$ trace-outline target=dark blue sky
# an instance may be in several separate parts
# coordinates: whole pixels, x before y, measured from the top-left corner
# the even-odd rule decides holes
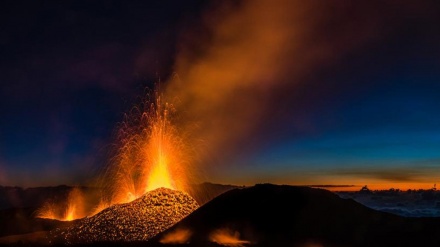
[[[6,1],[1,3],[0,42],[0,184],[14,185],[72,183],[81,182],[105,163],[109,146],[113,139],[117,123],[122,121],[123,113],[131,108],[146,86],[151,86],[161,76],[167,76],[171,70],[179,28],[192,20],[202,6],[200,1],[143,2],[103,1],[88,3],[81,1],[67,1],[58,3],[47,1]]]
[[[0,184],[25,186],[84,183],[107,162],[117,124],[123,119],[123,115],[142,95],[145,87],[171,75],[182,36],[199,25],[210,2],[195,1],[107,1],[95,2],[3,1],[0,7]],[[217,182],[239,183],[272,182],[303,184],[364,184],[434,184],[440,176],[440,4],[428,1],[423,3],[401,2],[405,9],[393,8],[399,4],[392,2],[382,7],[380,2],[358,4],[372,7],[355,9],[363,13],[362,18],[376,20],[383,30],[343,55],[314,67],[293,83],[271,89],[265,103],[268,109],[253,130],[230,150],[225,150],[225,156],[213,154],[215,175],[210,178]],[[358,23],[358,15],[344,12],[346,16],[321,26],[323,30],[315,30],[312,37],[323,42],[332,39],[333,33],[348,32],[337,28],[351,22]],[[329,20],[333,20],[331,9],[321,10],[329,12]],[[198,32],[191,31],[196,41]],[[329,5],[341,4],[336,0]]]

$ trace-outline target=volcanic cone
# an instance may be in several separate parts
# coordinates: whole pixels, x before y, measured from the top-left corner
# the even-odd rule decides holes
[[[199,206],[196,201],[184,192],[164,188],[160,188],[149,192],[143,196],[129,203],[114,205],[104,210],[92,217],[82,219],[77,224],[58,233],[54,233],[55,237],[55,241],[62,241],[66,243],[74,244],[79,243],[88,243],[110,241],[121,241],[125,242],[134,241],[145,241],[170,227],[198,208]]]

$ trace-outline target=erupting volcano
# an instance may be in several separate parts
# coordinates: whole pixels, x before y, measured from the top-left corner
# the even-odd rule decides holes
[[[93,217],[87,217],[65,230],[57,230],[52,232],[54,239],[58,241],[74,243],[86,243],[100,241],[138,241],[147,240],[170,227],[199,207],[198,203],[190,196],[184,192],[189,168],[190,149],[186,146],[182,133],[173,122],[175,110],[172,104],[163,103],[161,95],[156,91],[152,100],[148,100],[140,107],[135,107],[125,118],[119,129],[116,153],[107,171],[102,177],[102,190],[100,204],[87,214],[77,214],[80,210],[84,211],[76,193],[70,193],[67,205],[57,207],[56,204],[47,204],[39,212],[38,217],[69,221],[88,215]]]
[[[190,175],[190,165],[191,151],[186,142],[183,132],[175,123],[175,109],[172,104],[162,101],[162,96],[159,92],[155,91],[152,99],[148,100],[140,107],[135,107],[126,117],[119,130],[118,137],[118,146],[117,153],[109,170],[104,176],[104,184],[107,203],[111,205],[117,203],[126,203],[134,200],[142,196],[147,192],[161,187],[178,190],[185,191],[188,175]]]

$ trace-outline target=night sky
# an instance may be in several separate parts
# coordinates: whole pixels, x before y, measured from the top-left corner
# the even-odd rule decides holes
[[[277,21],[270,21],[271,1],[226,1],[222,4],[208,1],[1,1],[0,7],[0,185],[30,186],[86,183],[106,165],[118,125],[123,119],[123,115],[143,96],[144,90],[160,80],[166,85],[173,75],[181,76],[184,89],[205,87],[204,92],[216,93],[228,85],[228,94],[217,94],[226,99],[198,101],[197,95],[182,96],[183,100],[189,98],[210,111],[209,118],[220,123],[211,131],[200,131],[198,138],[210,142],[221,131],[243,133],[230,135],[213,144],[199,168],[206,171],[205,180],[222,183],[247,184],[266,182],[293,184],[329,184],[370,185],[378,188],[401,187],[427,188],[440,181],[440,4],[436,1],[358,1],[354,3],[339,1],[312,1],[302,8],[301,1],[287,4]],[[220,57],[222,66],[208,66],[211,74],[218,68],[225,76],[213,82],[186,84],[195,75],[184,71],[188,62],[197,61],[201,64],[213,64],[208,53],[220,48],[241,47],[244,43],[246,59],[241,60],[233,56]],[[256,76],[228,77],[229,66],[237,67],[233,61],[252,61],[262,65],[245,64],[246,72]],[[229,25],[236,25],[258,38],[237,40],[229,37]],[[205,129],[210,120],[200,120],[192,107],[187,116]],[[248,82],[236,87],[227,78]],[[274,30],[279,23],[283,24],[279,36]],[[270,55],[258,57],[270,49],[275,50]],[[270,30],[267,35],[254,30]],[[230,39],[221,39],[224,31]],[[265,42],[277,46],[269,49]],[[240,128],[231,127],[235,121]],[[264,70],[272,66],[280,69]]]

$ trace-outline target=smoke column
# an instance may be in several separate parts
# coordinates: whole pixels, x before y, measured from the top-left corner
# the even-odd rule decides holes
[[[166,83],[166,96],[173,101],[177,100],[177,107],[184,120],[181,124],[188,129],[196,129],[195,140],[203,140],[205,156],[199,161],[206,164],[211,157],[227,160],[238,149],[236,144],[251,135],[254,128],[262,119],[270,117],[272,99],[271,94],[277,90],[294,90],[296,85],[303,77],[358,48],[385,30],[378,27],[384,17],[379,14],[371,15],[374,11],[390,7],[379,3],[353,3],[333,1],[324,2],[320,1],[257,0],[253,1],[231,1],[213,5],[203,16],[203,24],[184,33],[174,69],[177,75]]]

